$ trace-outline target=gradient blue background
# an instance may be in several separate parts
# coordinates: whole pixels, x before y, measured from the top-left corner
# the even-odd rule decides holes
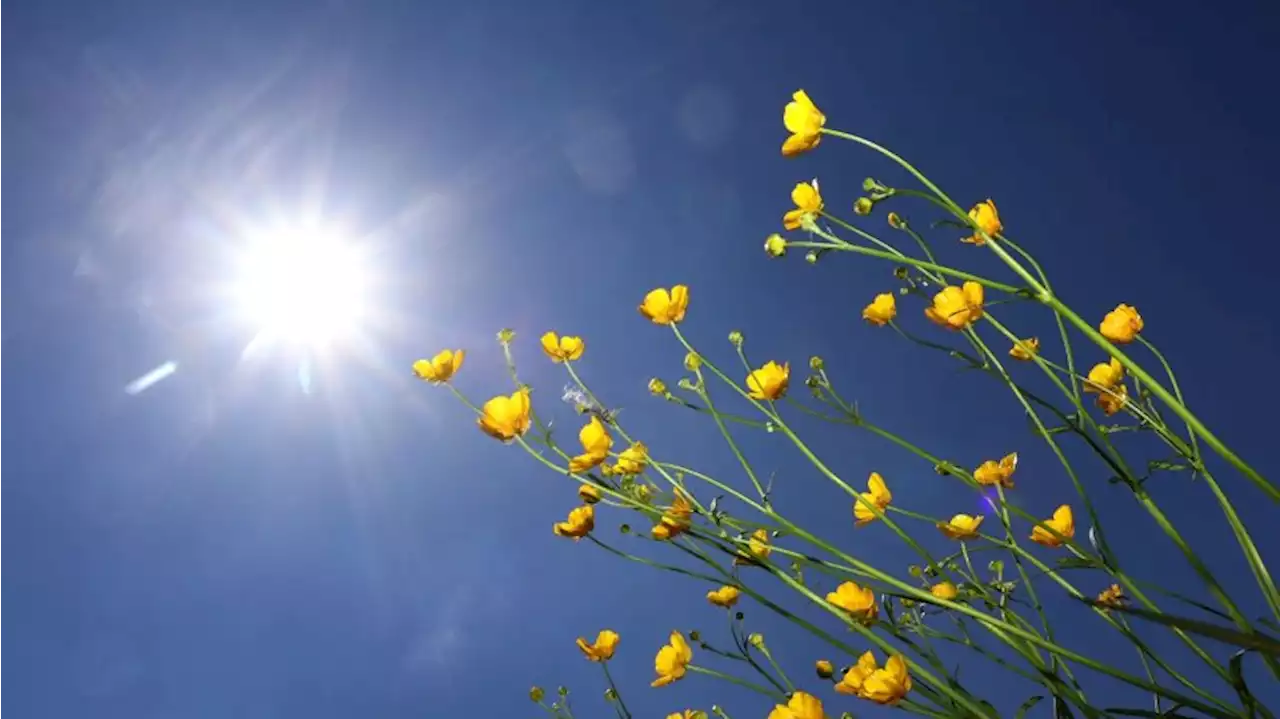
[[[724,623],[697,583],[633,566],[548,531],[573,504],[573,486],[484,436],[447,392],[412,381],[408,364],[447,345],[471,353],[457,386],[477,400],[509,389],[493,333],[510,325],[540,409],[566,427],[578,421],[557,400],[563,377],[536,352],[535,337],[551,327],[589,339],[581,371],[661,457],[692,462],[743,483],[711,425],[647,397],[644,384],[655,372],[674,384],[683,354],[668,334],[637,317],[634,305],[650,287],[685,282],[693,288],[687,334],[728,367],[727,331],[746,331],[750,354],[803,364],[815,352],[871,418],[964,465],[1020,450],[1017,501],[1039,515],[1072,498],[1065,476],[998,385],[857,319],[869,297],[894,286],[886,264],[850,257],[770,261],[760,250],[798,180],[820,176],[832,208],[848,207],[866,174],[898,183],[902,174],[868,152],[833,140],[800,160],[779,157],[781,105],[803,85],[837,126],[881,141],[917,163],[961,203],[996,197],[1008,230],[1049,265],[1060,293],[1090,319],[1124,300],[1140,306],[1151,337],[1175,360],[1194,409],[1273,478],[1276,337],[1273,233],[1280,112],[1264,80],[1280,63],[1273,5],[966,3],[495,3],[69,2],[11,3],[4,24],[3,215],[4,544],[5,678],[13,717],[535,716],[526,686],[570,684],[581,716],[608,716],[597,668],[582,660],[571,641],[609,625],[624,637],[613,670],[636,717],[720,703],[736,717],[765,716],[767,701],[700,677],[652,691],[652,656],[671,628],[697,629],[723,643]],[[240,361],[252,329],[232,319],[220,289],[247,227],[318,213],[357,236],[380,270],[376,319],[363,341],[313,361],[309,394],[300,389],[294,352]],[[800,462],[779,436],[746,435],[754,461],[777,476],[779,506],[855,552],[892,567],[913,561],[882,526],[853,531],[846,498]],[[899,505],[935,515],[978,509],[972,494],[880,441],[798,421],[833,467],[859,485],[873,468],[888,478]],[[1097,462],[1081,461],[1122,559],[1134,573],[1205,595],[1146,516]],[[1252,617],[1265,611],[1205,485],[1168,474],[1149,486]],[[876,712],[821,687],[809,671],[815,657],[844,660],[747,603],[749,625],[766,633],[800,684],[823,695],[830,711]],[[1135,654],[1059,597],[1068,644],[1139,672]],[[1275,507],[1225,469],[1221,476],[1269,560],[1280,556]],[[1031,690],[970,666],[965,681],[1006,711]],[[996,261],[939,230],[933,237],[945,259],[997,276]],[[1090,679],[1098,705],[1150,706],[1142,694]],[[165,360],[179,363],[173,376],[132,397],[123,386]],[[1052,336],[1043,315],[1016,306],[1001,311],[1021,332]],[[1174,643],[1159,642],[1175,663],[1225,695]],[[613,531],[626,518],[601,510],[599,536],[643,552]],[[903,322],[937,338],[913,305],[903,303]],[[1247,672],[1260,694],[1278,697],[1253,659]],[[937,217],[922,206],[899,207],[919,227]],[[1150,439],[1124,437],[1139,456]],[[1103,578],[1075,577],[1090,592]]]

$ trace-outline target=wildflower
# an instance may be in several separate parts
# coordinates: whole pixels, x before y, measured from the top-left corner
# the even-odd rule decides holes
[[[988,460],[974,470],[973,474],[975,481],[982,485],[989,486],[999,485],[1011,489],[1014,485],[1012,479],[1018,460],[1018,456],[1016,452],[1007,455],[997,462],[993,460]]]
[[[787,244],[786,240],[780,235],[775,233],[768,236],[764,245],[765,252],[770,256],[776,258],[784,256],[786,252]]]
[[[1043,526],[1035,526],[1031,535],[1031,540],[1046,547],[1055,548],[1061,546],[1064,540],[1073,538],[1075,533],[1073,514],[1070,506],[1064,504],[1056,509],[1052,518],[1043,521]],[[1063,537],[1060,538],[1044,527],[1051,528]]]
[[[541,336],[541,345],[544,352],[553,362],[559,363],[577,360],[581,357],[585,349],[585,342],[578,336],[568,336],[560,337],[554,331],[550,331]]]
[[[956,514],[947,522],[938,522],[937,526],[942,533],[949,538],[963,540],[978,536],[978,530],[984,519],[981,515],[975,517],[967,514]]]
[[[706,711],[687,709],[682,712],[673,713],[668,715],[666,719],[707,719]]]
[[[588,644],[584,638],[580,637],[576,640],[577,646],[587,659],[593,662],[605,662],[612,658],[620,638],[618,634],[614,631],[606,629],[599,632],[594,644]]]
[[[598,487],[590,484],[581,484],[577,492],[580,499],[586,504],[593,504],[598,503],[601,499],[601,493]]]
[[[865,216],[871,214],[874,208],[874,203],[870,198],[864,197],[860,197],[854,202],[853,210],[856,215]]]
[[[684,285],[676,285],[669,291],[664,288],[657,288],[647,294],[638,309],[642,315],[651,320],[654,324],[663,325],[676,324],[684,320],[689,300],[689,294],[688,287]]]
[[[655,670],[658,676],[650,685],[654,687],[659,687],[667,685],[679,680],[686,674],[687,666],[692,661],[692,651],[682,634],[676,630],[670,633],[669,643],[661,648],[655,657]]]
[[[1040,345],[1037,337],[1032,337],[1027,339],[1018,341],[1013,345],[1009,351],[1009,356],[1015,359],[1023,361],[1031,361],[1033,357],[1039,353]]]
[[[1098,594],[1096,601],[1100,604],[1110,607],[1122,606],[1126,599],[1122,588],[1117,584],[1113,584]]]
[[[569,537],[576,540],[589,534],[594,529],[594,508],[588,504],[571,510],[566,521],[557,523],[553,527],[554,534],[558,536]]]
[[[664,396],[668,393],[668,389],[663,380],[656,378],[652,378],[648,384],[648,391],[655,396]]]
[[[831,604],[847,611],[856,618],[864,622],[869,622],[875,620],[878,614],[878,605],[873,591],[867,587],[862,587],[852,581],[846,581],[838,586],[836,590],[827,594],[826,601]]]
[[[477,422],[480,429],[494,438],[504,441],[509,441],[526,433],[531,424],[530,415],[531,408],[528,388],[522,388],[509,396],[498,396],[489,400],[482,406],[481,415]]]
[[[737,587],[726,585],[716,590],[710,591],[706,595],[709,602],[714,605],[726,608],[732,608],[737,602],[741,593]]]
[[[1106,415],[1110,416],[1115,414],[1121,410],[1127,402],[1127,389],[1124,384],[1120,384],[1109,391],[1100,393],[1096,401],[1097,406],[1101,408]]]
[[[868,492],[860,493],[859,499],[854,501],[853,511],[855,516],[857,526],[863,526],[875,520],[878,516],[864,502],[872,504],[882,511],[887,508],[892,500],[892,495],[882,477],[876,472],[872,472],[868,479]]]
[[[878,667],[872,652],[868,651],[862,655],[856,665],[850,668],[835,688],[838,693],[857,695],[862,698],[881,704],[894,705],[910,691],[912,684],[904,658],[900,655],[892,655],[886,662],[883,668]]]
[[[902,217],[895,212],[890,212],[887,216],[887,221],[890,227],[897,230],[905,230],[907,226],[906,221],[901,218]]]
[[[770,540],[770,535],[768,530],[761,528],[754,531],[748,541],[747,553],[741,553],[733,559],[734,566],[753,564],[760,560],[766,559],[770,556],[772,549],[769,544]]]
[[[876,295],[872,303],[865,307],[862,312],[862,318],[874,326],[883,326],[896,317],[896,299],[894,293],[884,293]]]
[[[611,474],[628,475],[634,475],[642,473],[646,469],[648,458],[647,448],[644,443],[637,441],[620,453],[614,465],[611,469]]]
[[[569,471],[575,473],[584,472],[597,466],[604,462],[612,445],[612,439],[603,423],[598,417],[593,415],[588,423],[580,430],[579,439],[584,451],[570,460]]]
[[[529,695],[530,700],[535,703],[539,703],[543,700],[545,693],[541,687],[535,685],[530,688]]]
[[[766,651],[765,639],[762,633],[750,633],[747,638],[748,643],[754,647],[762,651]]]
[[[1099,330],[1102,335],[1113,342],[1120,344],[1131,343],[1144,328],[1144,322],[1136,308],[1126,304],[1119,304],[1116,308],[1107,314],[1099,325]]]
[[[784,126],[791,134],[784,142],[781,149],[783,156],[792,157],[817,147],[821,140],[821,133],[826,117],[816,106],[803,89],[793,93],[793,100],[785,106],[783,118]]]
[[[412,368],[416,376],[421,379],[433,383],[445,383],[461,368],[465,355],[464,350],[452,350],[446,349],[441,351],[429,360],[425,359],[419,359],[413,363]]]
[[[827,660],[819,660],[815,662],[815,670],[820,679],[830,679],[834,673],[834,668],[831,662]]]
[[[684,358],[683,365],[687,371],[696,372],[702,366],[702,358],[695,351],[689,351]]]
[[[967,280],[962,286],[947,286],[935,295],[932,306],[925,309],[926,316],[938,325],[955,330],[964,329],[983,315],[984,290],[982,285]]]
[[[652,528],[651,534],[655,540],[667,540],[680,535],[689,527],[692,510],[691,504],[684,494],[677,492],[671,506],[666,511],[658,524]]]
[[[767,719],[827,719],[821,700],[814,696],[802,691],[794,691],[786,705],[776,704]]]
[[[1103,391],[1113,389],[1121,384],[1125,376],[1125,369],[1118,359],[1112,358],[1106,363],[1098,363],[1089,371],[1084,388],[1085,392],[1106,393]]]
[[[950,601],[956,599],[958,592],[956,585],[949,581],[944,581],[930,587],[930,593],[936,598]]]
[[[791,198],[796,207],[784,215],[783,222],[784,228],[788,230],[795,230],[801,228],[806,218],[811,218],[820,213],[824,207],[823,199],[820,193],[817,179],[807,183],[799,183],[792,189]]]
[[[960,240],[964,242],[981,246],[986,244],[986,238],[983,233],[993,236],[1002,231],[1003,227],[994,202],[989,199],[973,206],[968,214],[970,220],[980,231],[976,232],[970,237]]]
[[[784,396],[788,387],[789,379],[789,362],[780,365],[773,361],[769,361],[759,369],[751,372],[746,379],[746,384],[751,398],[758,400],[778,400]]]

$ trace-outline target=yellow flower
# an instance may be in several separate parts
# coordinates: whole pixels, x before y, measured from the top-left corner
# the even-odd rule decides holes
[[[764,245],[765,252],[772,257],[781,257],[786,254],[787,242],[781,235],[775,233],[768,236]]]
[[[820,679],[830,679],[834,673],[834,665],[829,661],[824,659],[815,662],[815,670]]]
[[[784,228],[788,230],[796,230],[802,226],[804,218],[816,216],[824,209],[824,203],[820,193],[818,183],[816,179],[808,183],[798,183],[794,188],[791,194],[791,198],[796,207],[784,215],[783,222]]]
[[[896,317],[896,299],[894,293],[883,293],[877,295],[872,302],[863,309],[862,318],[874,326],[883,326]]]
[[[873,653],[869,651],[861,656],[857,664],[850,668],[836,687],[837,693],[852,694],[880,704],[896,704],[910,691],[912,684],[904,658],[900,655],[893,655],[886,662],[883,668],[877,666]]]
[[[836,590],[827,594],[826,601],[847,611],[864,622],[874,621],[878,615],[878,606],[874,593],[870,588],[862,587],[852,581],[846,581],[838,586]]]
[[[658,524],[652,528],[651,533],[654,539],[661,540],[667,540],[680,535],[689,527],[692,510],[691,502],[681,493],[677,492],[672,504],[666,511]]]
[[[1097,595],[1097,602],[1110,607],[1121,606],[1125,602],[1126,598],[1122,588],[1117,584],[1112,584]]]
[[[616,632],[607,629],[599,632],[594,644],[588,644],[584,638],[580,637],[576,639],[576,644],[588,660],[595,662],[605,662],[612,658],[620,638]]]
[[[689,294],[688,287],[684,285],[676,285],[669,291],[664,288],[655,289],[647,294],[638,309],[642,315],[651,320],[654,324],[665,325],[678,323],[684,320],[689,300]]]
[[[827,715],[825,714],[822,702],[817,697],[802,691],[794,691],[786,705],[776,705],[769,715],[768,719],[826,719]]]
[[[1113,389],[1121,384],[1125,376],[1125,369],[1118,359],[1112,357],[1108,363],[1098,363],[1089,372],[1084,388],[1085,392],[1106,393],[1102,391]]]
[[[572,336],[559,337],[555,332],[550,331],[541,336],[541,345],[545,354],[556,363],[579,360],[585,349],[585,343],[580,337]]]
[[[588,504],[571,510],[566,521],[553,524],[554,535],[572,538],[576,540],[589,534],[594,529],[594,508]]]
[[[412,367],[415,374],[422,380],[434,383],[440,383],[447,382],[461,368],[465,355],[464,349],[452,350],[444,349],[429,360],[421,359],[414,362]]]
[[[601,498],[601,492],[596,486],[588,484],[580,484],[578,491],[578,497],[586,504],[594,504],[599,502]]]
[[[1017,466],[1018,456],[1016,452],[1007,455],[997,462],[993,460],[988,460],[974,470],[973,474],[975,481],[982,485],[989,486],[999,485],[1011,489],[1014,485],[1012,478]]]
[[[973,206],[968,214],[969,218],[981,232],[977,232],[970,237],[962,238],[962,242],[969,243],[981,246],[986,244],[986,238],[982,235],[983,231],[988,235],[994,235],[1002,231],[1003,227],[994,202],[989,199]]]
[[[981,515],[975,517],[967,514],[956,514],[947,522],[938,522],[937,526],[942,533],[949,538],[963,540],[978,536],[978,530],[984,519]]]
[[[762,528],[756,530],[752,535],[748,543],[748,548],[751,555],[757,559],[767,559],[770,555],[772,550],[769,545],[770,537],[768,530]]]
[[[692,661],[692,651],[682,634],[677,630],[670,633],[669,643],[660,649],[655,658],[655,670],[658,676],[650,685],[654,687],[661,687],[672,683],[680,679],[685,675],[687,665]]]
[[[778,400],[785,395],[789,382],[789,362],[780,365],[773,361],[769,361],[759,369],[751,372],[746,379],[746,384],[751,398],[758,400]]]
[[[868,492],[859,493],[860,499],[854,501],[853,511],[856,519],[856,526],[863,526],[875,520],[876,514],[860,500],[865,500],[874,505],[882,511],[889,506],[892,500],[892,495],[882,477],[877,472],[872,472],[868,479]]]
[[[1023,361],[1031,361],[1033,357],[1039,353],[1040,345],[1039,341],[1037,337],[1032,337],[1024,340],[1020,340],[1013,345],[1009,351],[1009,356],[1015,359]]]
[[[1069,505],[1064,504],[1056,509],[1052,518],[1044,521],[1044,525],[1056,531],[1066,539],[1070,539],[1074,537],[1075,530],[1072,510]],[[1061,546],[1064,541],[1042,526],[1035,526],[1031,535],[1031,540],[1044,546],[1054,548]]]
[[[504,441],[509,441],[524,434],[530,427],[530,399],[528,389],[522,388],[509,396],[497,396],[486,402],[483,406],[477,423],[481,430],[495,438]]]
[[[737,602],[740,596],[740,591],[737,587],[726,585],[716,590],[710,591],[706,595],[709,602],[714,605],[726,608],[733,607]]]
[[[668,393],[668,388],[662,380],[658,378],[652,378],[648,384],[648,391],[655,396],[664,396]]]
[[[1111,416],[1122,410],[1127,401],[1127,388],[1123,383],[1106,392],[1100,393],[1096,401],[1097,406],[1101,408],[1107,416]]]
[[[569,471],[575,473],[581,473],[598,466],[606,460],[612,444],[612,439],[602,421],[597,416],[592,416],[589,422],[580,430],[579,439],[585,452],[572,458],[569,464]]]
[[[821,133],[826,117],[815,105],[804,90],[798,90],[793,95],[793,100],[785,106],[783,118],[784,126],[791,134],[783,143],[781,151],[784,156],[792,157],[817,147],[821,140]]]
[[[984,290],[982,285],[967,280],[962,287],[952,285],[944,288],[933,297],[933,305],[925,310],[926,316],[938,325],[955,330],[964,329],[983,315]]]
[[[944,581],[930,587],[930,592],[934,597],[945,600],[954,600],[958,595],[958,589],[952,582]]]
[[[1136,308],[1126,304],[1119,304],[1115,309],[1107,314],[1100,324],[1099,331],[1105,337],[1115,343],[1124,344],[1132,342],[1144,328],[1144,322]]]
[[[646,469],[648,457],[646,444],[637,441],[620,453],[609,473],[619,475],[634,475],[642,473]]]
[[[668,715],[666,719],[707,719],[706,711],[687,709],[682,712],[673,713]]]
[[[683,365],[686,370],[690,372],[696,372],[702,366],[702,358],[695,352],[689,351],[684,358]]]

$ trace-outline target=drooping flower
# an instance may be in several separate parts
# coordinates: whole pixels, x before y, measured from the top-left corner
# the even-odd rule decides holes
[[[834,673],[834,667],[830,660],[823,660],[815,661],[815,670],[820,679],[830,679]]]
[[[1117,344],[1126,344],[1132,342],[1144,328],[1144,323],[1142,318],[1135,307],[1121,303],[1104,317],[1099,326],[1099,332],[1108,339]]]
[[[598,417],[593,415],[588,423],[582,427],[578,436],[584,452],[570,459],[569,471],[575,473],[582,473],[599,465],[607,459],[609,451],[612,446],[612,439],[604,424]]]
[[[1105,414],[1109,416],[1113,415],[1122,410],[1127,402],[1127,387],[1123,384],[1119,384],[1108,391],[1100,393],[1096,400],[1097,406],[1102,409]]]
[[[964,329],[983,316],[984,289],[982,285],[971,281],[965,281],[962,286],[947,286],[934,296],[932,305],[925,310],[926,316],[935,323],[943,327],[955,330]]]
[[[578,336],[558,336],[554,331],[550,331],[541,336],[541,345],[544,352],[553,362],[560,363],[580,359],[585,349],[585,342]]]
[[[837,693],[852,694],[880,704],[894,705],[910,691],[912,684],[904,658],[896,654],[888,658],[883,668],[878,667],[873,653],[869,651],[861,656],[857,664],[850,668],[836,687]]]
[[[717,606],[727,608],[733,607],[737,602],[741,593],[738,588],[730,585],[725,585],[715,590],[709,591],[706,596],[710,603]]]
[[[662,325],[677,324],[684,320],[689,301],[689,288],[684,285],[674,285],[669,292],[666,288],[658,288],[651,291],[646,295],[639,307],[639,312],[655,324]]]
[[[768,236],[764,245],[765,252],[770,256],[777,258],[785,255],[787,247],[787,241],[780,235],[775,233]]]
[[[647,446],[642,442],[637,441],[619,454],[615,463],[608,473],[618,475],[634,475],[642,473],[647,466],[648,459]]]
[[[971,237],[962,238],[962,242],[973,244],[981,246],[986,244],[986,238],[982,233],[992,236],[1002,231],[1003,227],[994,202],[989,199],[973,206],[967,216],[981,232],[975,231]]]
[[[786,705],[777,704],[769,715],[768,719],[827,719],[821,700],[814,696],[802,691],[794,691]]]
[[[441,351],[429,360],[425,359],[419,359],[413,363],[412,368],[416,376],[421,379],[433,383],[443,383],[448,381],[456,374],[463,364],[465,353],[463,349],[453,350],[446,349]]]
[[[978,536],[978,530],[984,519],[981,515],[975,517],[967,514],[956,514],[947,522],[938,522],[937,526],[942,533],[950,539],[961,540],[973,538]]]
[[[758,400],[777,400],[783,397],[787,390],[789,382],[789,363],[779,364],[771,360],[758,369],[751,372],[746,379],[749,397]]]
[[[566,521],[553,524],[554,535],[572,538],[576,541],[590,533],[594,527],[594,508],[589,504],[570,510]]]
[[[1018,461],[1018,454],[1014,452],[1007,455],[998,461],[988,460],[974,470],[973,474],[975,481],[984,486],[1002,486],[1006,488],[1011,488],[1015,485],[1012,480]]]
[[[598,487],[590,484],[580,484],[578,491],[579,498],[586,504],[593,504],[598,503],[601,499],[601,493]]]
[[[1096,601],[1100,604],[1110,607],[1122,606],[1126,600],[1123,590],[1118,584],[1113,584],[1098,594]]]
[[[1040,345],[1039,341],[1037,337],[1033,337],[1017,341],[1011,348],[1008,353],[1010,357],[1022,361],[1031,361],[1033,357],[1039,353]]]
[[[620,638],[618,634],[614,631],[606,629],[599,632],[594,644],[588,644],[585,638],[579,637],[576,641],[577,646],[587,659],[593,662],[605,662],[612,658]]]
[[[664,513],[659,523],[652,528],[651,534],[655,540],[667,540],[680,535],[689,528],[692,511],[692,505],[686,496],[677,490],[671,506]]]
[[[522,388],[509,396],[498,396],[489,400],[482,406],[481,417],[476,421],[481,430],[495,438],[506,442],[524,434],[531,425],[530,412],[531,408],[528,388]]]
[[[873,301],[863,309],[862,318],[872,325],[877,326],[883,326],[896,317],[896,299],[894,293],[882,293],[876,295]]]
[[[792,157],[817,147],[821,140],[821,131],[825,124],[825,116],[816,106],[803,89],[793,93],[793,100],[785,106],[783,118],[784,125],[790,135],[784,142],[781,149],[783,156]]]
[[[669,638],[669,643],[661,648],[655,656],[655,670],[658,676],[650,685],[654,687],[661,687],[677,681],[685,676],[688,664],[692,661],[692,651],[681,632],[677,631],[672,631]]]
[[[1073,539],[1075,531],[1073,514],[1069,505],[1064,504],[1056,509],[1052,518],[1044,520],[1043,524],[1055,531],[1066,539]],[[1055,548],[1060,547],[1064,541],[1044,527],[1038,525],[1032,530],[1031,540],[1046,547]]]
[[[930,592],[934,597],[945,600],[954,600],[958,595],[958,590],[955,584],[949,581],[944,581],[930,586]]]
[[[807,183],[799,183],[792,189],[791,198],[796,208],[787,212],[784,216],[783,221],[784,228],[788,230],[796,230],[803,226],[805,218],[812,218],[822,212],[824,204],[819,188],[818,181],[815,179]]]
[[[827,594],[826,599],[829,603],[847,611],[856,618],[864,622],[874,621],[878,615],[878,605],[874,593],[870,588],[860,586],[852,581],[846,581],[838,586],[836,590]]]
[[[881,475],[873,471],[868,478],[868,492],[859,493],[860,499],[854,501],[853,510],[857,526],[863,526],[875,520],[878,516],[862,500],[874,505],[883,512],[892,501],[892,495]]]

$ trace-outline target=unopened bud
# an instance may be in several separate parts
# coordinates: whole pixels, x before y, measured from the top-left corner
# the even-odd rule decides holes
[[[870,214],[874,208],[874,203],[869,197],[860,197],[855,202],[853,208],[854,213],[861,216],[865,216]]]
[[[700,641],[700,634],[697,630],[693,630],[688,633],[689,638],[691,641],[698,642]]]
[[[814,355],[809,360],[809,366],[812,371],[817,372],[824,369],[824,360],[819,356]]]
[[[768,236],[764,244],[765,252],[770,256],[776,258],[784,256],[787,248],[787,241],[780,235],[775,233]]]
[[[696,392],[697,388],[694,382],[689,378],[685,377],[680,379],[678,382],[678,387],[683,390],[691,392]]]
[[[543,699],[545,695],[543,688],[535,685],[529,689],[529,697],[532,702],[536,703],[540,703]]]
[[[815,669],[818,676],[823,679],[830,679],[834,673],[834,668],[831,662],[825,659],[823,660],[818,660],[815,664]]]
[[[736,348],[740,348],[744,340],[743,334],[737,330],[729,332],[728,338],[729,342]]]
[[[510,344],[514,340],[515,334],[514,330],[508,328],[504,328],[497,333],[497,338],[500,343],[504,345]]]
[[[564,686],[560,686],[556,689],[560,697],[567,697],[569,694],[569,689]]]
[[[905,230],[908,226],[905,220],[895,212],[889,212],[887,218],[887,220],[890,227],[896,230]]]
[[[664,396],[669,392],[663,380],[656,378],[652,378],[648,384],[648,391],[655,396]]]
[[[629,524],[624,523],[619,526],[620,533],[624,534],[630,534],[632,530]]]
[[[761,650],[765,650],[765,640],[763,635],[759,633],[753,633],[748,636],[748,642],[753,646]]]
[[[900,280],[904,280],[908,279],[909,275],[909,269],[904,266],[898,266],[893,269],[893,274],[895,278]]]
[[[812,264],[816,264],[819,256],[816,250],[811,250],[806,253],[805,259],[808,263]]]
[[[684,361],[684,365],[685,369],[691,372],[695,372],[700,369],[702,362],[701,357],[696,353],[691,351],[686,354]]]
[[[744,618],[744,613],[740,611],[739,611],[735,613],[735,619],[738,621],[742,621]]]
[[[913,577],[918,578],[922,575],[922,568],[917,565],[911,565],[908,569],[909,574]]]
[[[614,702],[612,701],[617,701],[618,697],[617,691],[612,686],[605,691],[604,695],[607,701]]]
[[[811,389],[818,389],[821,384],[821,380],[818,376],[814,375],[809,375],[805,380],[805,385]]]

